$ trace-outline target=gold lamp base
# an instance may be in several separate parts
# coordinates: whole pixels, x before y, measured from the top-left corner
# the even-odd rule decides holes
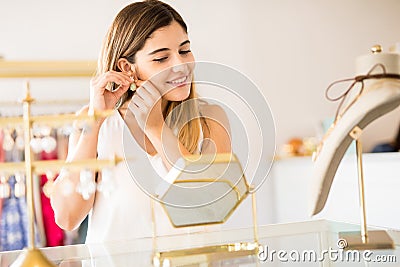
[[[351,249],[356,250],[389,249],[394,249],[394,243],[392,239],[385,230],[376,230],[374,231],[367,231],[367,240],[363,243],[361,232],[358,231],[354,232],[343,232],[339,233],[339,238],[346,240],[347,243],[344,249],[347,250]]]
[[[56,267],[56,265],[55,265],[48,260],[42,253],[39,249],[33,248],[35,249],[28,249],[24,251],[20,254],[16,260],[10,267]]]
[[[153,264],[160,267],[165,266],[182,266],[193,265],[225,259],[230,259],[240,257],[253,255],[257,255],[258,251],[258,244],[250,242],[242,242],[236,243],[210,246],[186,249],[160,252],[156,253],[153,259]]]

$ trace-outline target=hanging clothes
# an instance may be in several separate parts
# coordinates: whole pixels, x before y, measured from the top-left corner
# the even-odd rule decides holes
[[[18,250],[22,249],[28,245],[28,231],[27,206],[25,197],[17,198],[14,194],[14,188],[16,181],[14,176],[11,176],[8,181],[11,188],[11,194],[10,198],[3,200],[3,204],[2,215],[0,225],[0,235],[1,251]]]
[[[10,197],[2,200],[2,211],[0,223],[0,251],[19,250],[28,246],[28,223],[26,196],[16,197],[15,192],[15,186],[18,181],[14,175],[11,175],[8,180],[8,184],[10,185],[11,193]],[[4,162],[20,162],[24,161],[24,151],[19,149],[15,145],[11,151],[5,151],[4,156]],[[40,245],[40,239],[38,235],[36,235],[35,242],[36,245]],[[24,183],[26,181],[19,181]]]
[[[3,162],[4,162],[4,157],[3,140],[3,131],[4,130],[0,129],[0,163]],[[3,204],[3,200],[1,197],[0,199],[0,219],[1,217]],[[1,240],[0,242],[0,249],[1,247]]]
[[[54,212],[52,208],[50,203],[50,199],[44,194],[43,190],[41,190],[41,197],[42,211],[43,221],[46,239],[46,246],[60,246],[64,245],[64,231],[56,224],[55,219]],[[41,160],[53,160],[57,159],[57,149],[56,149],[49,153],[41,152]],[[41,175],[40,187],[43,188],[47,181],[48,181],[48,177],[45,175]],[[49,177],[50,179],[54,179],[54,177]]]

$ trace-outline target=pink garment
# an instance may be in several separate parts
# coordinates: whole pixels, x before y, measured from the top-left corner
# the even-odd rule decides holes
[[[50,203],[50,199],[44,194],[41,189],[41,198],[42,208],[43,222],[45,230],[46,238],[46,245],[50,247],[53,246],[60,246],[64,245],[64,232],[55,222],[54,212],[52,208]],[[41,154],[41,160],[52,160],[57,159],[57,150],[49,153],[43,152]],[[42,175],[41,178],[41,184],[40,182],[41,188],[46,183],[48,179],[46,175]]]

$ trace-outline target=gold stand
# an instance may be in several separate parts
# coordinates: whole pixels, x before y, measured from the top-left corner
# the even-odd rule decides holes
[[[23,251],[11,266],[14,267],[55,267],[55,265],[49,261],[35,245],[35,232],[34,228],[35,220],[35,209],[33,189],[33,172],[42,173],[48,170],[59,170],[62,166],[71,169],[76,169],[89,168],[93,170],[100,170],[105,167],[114,166],[122,159],[115,158],[109,161],[89,160],[66,163],[62,160],[46,161],[33,161],[32,152],[30,145],[32,133],[31,134],[32,122],[45,122],[51,126],[58,125],[62,122],[76,120],[82,120],[93,121],[102,116],[106,116],[111,115],[109,111],[83,116],[74,116],[73,114],[36,116],[31,116],[31,105],[34,100],[30,94],[29,82],[26,82],[26,95],[23,101],[23,117],[17,117],[1,118],[0,125],[4,125],[23,124],[24,132],[25,163],[4,163],[0,164],[0,171],[25,171],[26,179],[26,191],[28,218],[28,248]]]
[[[197,221],[182,221],[182,217],[188,217],[194,211],[184,210],[179,211],[163,205],[171,224],[175,227],[202,226],[207,225],[224,223],[244,199],[250,194],[252,195],[252,212],[254,241],[246,242],[239,242],[228,244],[222,244],[159,252],[154,245],[154,253],[153,262],[155,266],[190,266],[195,265],[208,264],[214,261],[231,259],[246,256],[257,255],[259,248],[258,239],[256,197],[254,190],[254,186],[248,184],[240,163],[236,156],[231,153],[222,153],[214,155],[209,154],[185,156],[184,161],[184,166],[174,178],[173,184],[178,185],[185,183],[200,188],[214,181],[213,186],[206,191],[190,191],[190,193],[169,188],[160,198],[161,200],[172,199],[168,197],[179,195],[183,200],[189,197],[197,199],[205,194],[215,195],[210,191],[225,189],[229,188],[233,192],[234,198],[226,198],[224,197],[219,199],[221,205],[216,205],[212,202],[208,202],[207,207],[216,212],[210,212],[202,207],[197,208],[196,213],[203,213],[210,216],[203,217]],[[225,211],[217,215],[216,209]],[[202,169],[201,173],[197,171]]]
[[[346,245],[344,249],[355,249],[359,250],[374,249],[394,249],[394,243],[393,241],[386,231],[383,230],[367,231],[366,214],[365,198],[364,183],[364,176],[362,162],[362,145],[360,139],[362,132],[360,128],[356,126],[351,132],[350,135],[356,142],[356,148],[357,162],[358,174],[359,196],[360,205],[361,225],[361,232],[343,232],[339,233],[339,238],[346,240]]]
[[[156,250],[156,245],[154,245],[155,254],[154,252],[153,262],[154,266],[196,266],[205,263],[209,263],[220,260],[225,260],[247,256],[252,256],[257,255],[259,251],[258,234],[257,209],[256,206],[256,196],[253,190],[255,186],[249,186],[249,190],[246,192],[245,197],[251,192],[252,198],[252,211],[254,242],[241,242],[208,246],[176,250],[166,251],[161,252]],[[154,209],[154,203],[151,208]]]
[[[21,253],[16,260],[10,267],[41,267],[45,267],[49,266],[53,267],[57,266],[52,263],[43,255],[39,249],[35,248],[28,248]]]
[[[223,260],[253,255],[256,255],[258,252],[258,244],[250,242],[238,242],[240,243],[225,244],[186,249],[162,252],[157,252],[153,260],[154,266],[188,266],[197,265],[203,263],[209,263],[214,261]]]

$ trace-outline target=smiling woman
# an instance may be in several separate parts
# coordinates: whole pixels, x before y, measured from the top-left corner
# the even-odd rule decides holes
[[[151,0],[130,4],[120,11],[114,20],[104,41],[102,51],[98,62],[97,75],[91,80],[89,105],[81,109],[78,113],[116,109],[114,115],[96,122],[90,130],[76,131],[71,135],[67,160],[71,162],[91,158],[109,158],[114,155],[124,157],[123,128],[127,125],[138,149],[132,153],[138,157],[148,157],[156,171],[161,176],[166,175],[174,162],[183,155],[231,152],[231,146],[228,120],[222,108],[199,101],[196,94],[193,71],[195,67],[186,25],[181,16],[170,6],[160,1]],[[96,182],[93,175],[84,182],[78,173],[62,172],[56,181],[51,199],[57,223],[63,228],[70,230],[78,226],[90,211],[87,243],[131,239],[139,237],[151,237],[153,233],[151,200],[135,181],[125,164],[119,164],[111,171],[104,171],[97,176],[97,183],[113,182],[114,191],[107,197],[107,192],[103,191],[86,195],[85,199],[77,192],[65,194],[65,189],[72,186],[82,189],[84,183],[92,185]],[[178,231],[171,226],[160,205],[153,208],[159,224],[157,234],[170,234]],[[149,177],[154,173],[149,170]]]

